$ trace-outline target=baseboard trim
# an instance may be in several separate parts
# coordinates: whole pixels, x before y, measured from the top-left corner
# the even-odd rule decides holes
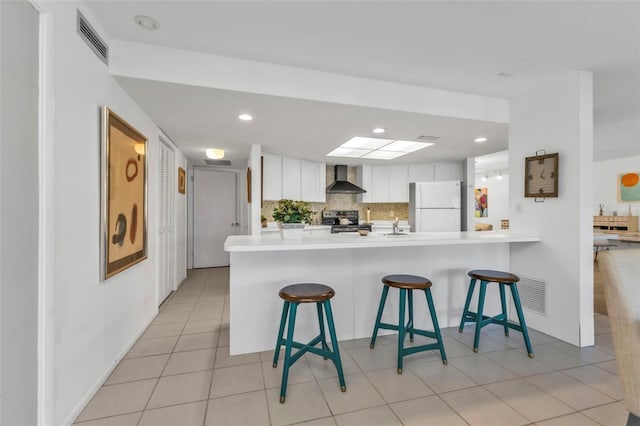
[[[144,322],[145,325],[135,334],[133,338],[117,356],[107,369],[98,379],[95,383],[85,394],[71,411],[65,418],[61,424],[65,426],[70,426],[80,414],[102,386],[118,365],[132,348],[158,314],[157,310],[148,320]]]

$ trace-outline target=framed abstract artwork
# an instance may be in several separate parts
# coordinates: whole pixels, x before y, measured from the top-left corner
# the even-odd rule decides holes
[[[626,173],[621,173],[617,175],[617,188],[618,202],[621,203],[640,202],[640,172],[630,172]]]
[[[101,184],[102,220],[101,218],[102,279],[107,279],[140,262],[147,259],[147,138],[106,106],[102,110],[102,162],[101,167],[102,175]]]
[[[475,217],[479,218],[482,217],[488,217],[488,188],[485,187],[481,188],[475,188]]]
[[[186,175],[185,171],[182,167],[178,167],[178,192],[182,194],[185,194],[186,188]]]

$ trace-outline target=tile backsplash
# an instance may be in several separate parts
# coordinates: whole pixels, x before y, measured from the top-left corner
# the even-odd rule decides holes
[[[321,223],[321,218],[320,211],[325,210],[359,210],[359,215],[361,220],[366,220],[367,207],[370,209],[371,220],[392,220],[398,217],[402,220],[408,220],[408,203],[357,203],[357,195],[353,194],[326,194],[326,203],[309,203],[313,211],[317,212],[314,218],[314,223]],[[269,221],[273,221],[272,213],[278,202],[265,200],[262,207],[261,212]],[[348,167],[348,180],[355,183],[357,180],[357,169],[354,167]],[[327,186],[334,181],[334,170],[333,166],[327,166]]]

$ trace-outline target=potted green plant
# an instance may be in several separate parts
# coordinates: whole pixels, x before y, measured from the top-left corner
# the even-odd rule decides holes
[[[267,226],[267,217],[263,215],[261,215],[261,224],[262,228],[266,228]]]
[[[302,201],[297,201],[286,199],[282,199],[274,209],[272,216],[279,225],[283,239],[302,239],[305,223],[311,223],[312,219],[315,214],[306,202]]]

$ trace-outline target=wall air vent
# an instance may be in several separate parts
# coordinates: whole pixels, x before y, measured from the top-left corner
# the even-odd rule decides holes
[[[216,166],[231,166],[231,161],[229,160],[218,160],[206,159],[204,160],[207,165]]]
[[[539,314],[546,315],[546,282],[537,279],[524,277],[519,275],[521,279],[517,284],[518,291],[523,309],[526,309]]]
[[[108,57],[109,49],[107,45],[97,33],[78,9],[77,14],[77,32],[97,56],[108,66]]]

